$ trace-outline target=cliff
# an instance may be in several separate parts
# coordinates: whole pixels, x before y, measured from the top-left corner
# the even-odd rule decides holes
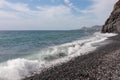
[[[104,33],[113,33],[111,32],[116,33],[120,33],[120,0],[114,5],[114,8],[110,16],[107,20],[103,26],[102,31]]]

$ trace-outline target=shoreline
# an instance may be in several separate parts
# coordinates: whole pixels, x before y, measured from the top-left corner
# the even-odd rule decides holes
[[[117,79],[116,80],[120,79],[119,76],[120,78],[120,70],[119,72],[120,66],[120,53],[119,55],[120,51],[120,35],[116,35],[118,36],[114,36],[107,39],[106,41],[111,41],[111,43],[105,45],[98,48],[94,51],[93,51],[86,55],[79,56],[71,60],[66,63],[64,63],[60,65],[52,67],[43,71],[39,74],[37,74],[28,78],[22,79],[25,80],[95,80],[99,79],[106,80],[110,79],[113,80]]]

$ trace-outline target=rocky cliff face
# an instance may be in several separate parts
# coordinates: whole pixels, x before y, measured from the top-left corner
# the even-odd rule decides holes
[[[120,0],[115,4],[113,11],[110,16],[107,20],[103,26],[102,31],[103,33],[107,33],[105,32],[109,33],[113,32],[114,33],[120,33]]]

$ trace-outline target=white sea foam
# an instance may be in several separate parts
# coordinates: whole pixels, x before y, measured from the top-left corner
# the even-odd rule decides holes
[[[31,74],[37,73],[40,69],[41,68],[43,67],[44,63],[45,62],[40,62],[37,60],[31,61],[33,60],[20,59],[16,59],[14,60],[10,60],[5,63],[1,64],[0,69],[0,80],[20,80],[20,79],[25,77],[28,76],[33,75]]]
[[[91,51],[95,50],[98,46],[99,47],[100,42],[101,42],[107,39],[109,37],[117,35],[115,34],[107,34],[95,33],[95,34],[88,38],[84,40],[80,40],[69,43],[64,44],[56,46],[53,46],[46,49],[42,51],[41,51],[38,53],[30,56],[25,59],[18,59],[10,60],[6,62],[0,64],[0,80],[21,80],[21,79],[32,75],[36,73],[39,73],[43,68],[48,67],[52,65],[59,64],[57,63],[65,62],[69,60],[74,57],[86,54]]]

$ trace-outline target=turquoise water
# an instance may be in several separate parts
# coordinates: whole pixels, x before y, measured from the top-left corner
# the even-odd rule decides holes
[[[72,30],[70,31],[0,31],[0,80],[22,80],[23,78],[31,76],[37,73],[39,74],[43,69],[66,62],[78,56],[84,55],[89,53],[89,52],[94,50],[103,44],[100,43],[108,38],[108,37],[116,35],[114,34],[103,34],[98,31],[86,30]]]
[[[0,31],[0,62],[6,61],[12,59],[19,58],[20,56],[20,58],[25,56],[39,52],[41,50],[50,46],[53,46],[63,44],[69,42],[71,42],[75,40],[82,39],[83,37],[92,35],[95,31],[86,31],[78,30],[74,30],[72,31]]]

